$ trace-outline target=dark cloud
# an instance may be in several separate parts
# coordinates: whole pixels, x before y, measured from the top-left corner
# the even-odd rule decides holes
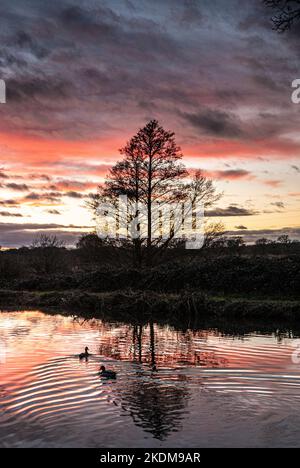
[[[270,91],[271,90],[276,92],[277,91],[282,90],[282,88],[278,82],[274,80],[271,76],[269,76],[265,73],[263,74],[259,74],[253,75],[252,79],[256,85],[261,85],[261,86],[266,88]]]
[[[29,174],[28,178],[34,180],[39,180],[50,181],[51,179],[51,177],[45,174]]]
[[[69,92],[71,92],[71,84],[65,80],[56,78],[42,77],[35,77],[25,78],[21,76],[17,79],[13,79],[7,80],[7,102],[22,101],[28,101],[32,99],[44,98],[47,99],[62,99],[67,97]]]
[[[93,228],[89,226],[62,225],[60,224],[44,224],[26,223],[22,224],[10,223],[0,223],[1,246],[4,247],[12,248],[31,245],[34,237],[38,234],[56,235],[59,239],[64,240],[67,246],[74,246],[82,231],[76,231],[81,229],[89,233]]]
[[[5,217],[22,217],[22,214],[18,213],[13,213],[5,211],[0,211],[0,216]]]
[[[107,37],[108,34],[115,31],[113,24],[119,22],[119,18],[109,7],[103,8],[98,6],[96,10],[88,10],[76,5],[73,5],[62,10],[59,16],[62,22],[65,27],[73,27],[81,29],[83,31],[88,31],[90,34],[92,28],[92,34],[98,33]]]
[[[220,137],[230,137],[235,138],[240,137],[243,133],[237,118],[233,115],[219,110],[206,109],[197,113],[187,113],[183,114],[183,117],[196,128],[202,132],[215,136]]]
[[[291,165],[292,170],[293,169],[298,173],[300,173],[300,168],[299,167],[295,165]]]
[[[79,198],[77,199],[83,198],[83,194],[82,194],[78,192],[73,191],[69,191],[64,194],[64,195],[71,198]]]
[[[97,183],[93,182],[86,181],[82,182],[75,179],[58,179],[52,187],[57,187],[60,189],[69,189],[69,192],[75,190],[73,189],[80,190],[84,190],[88,188],[95,187],[97,186]],[[98,170],[101,171],[101,167],[98,167]],[[107,170],[108,172],[107,166],[105,168],[107,173]]]
[[[32,192],[25,196],[25,200],[32,201],[42,201],[59,202],[60,200],[61,193],[59,192],[54,192],[42,193]]]
[[[241,8],[237,0],[202,2],[194,0],[154,2],[151,6],[146,2],[137,0],[108,2],[54,0],[50,2],[27,1],[25,6],[21,0],[10,2],[3,0],[1,4],[2,19],[0,69],[7,79],[9,106],[2,117],[1,128],[54,139],[98,137],[123,131],[130,132],[149,115],[171,122],[170,128],[182,131],[182,125],[174,116],[179,112],[187,124],[183,132],[201,140],[202,134],[230,139],[254,138],[268,134],[280,136],[292,119],[282,118],[279,126],[276,111],[272,118],[251,118],[243,122],[239,113],[239,105],[264,109],[274,108],[274,102],[283,110],[288,98],[290,78],[298,70],[289,44],[268,27],[268,14],[265,8],[259,8],[255,2],[248,3]],[[297,129],[300,118],[294,118],[294,124]]]
[[[285,208],[285,204],[283,202],[277,201],[279,202],[272,202],[271,205],[276,207],[280,209],[284,209]]]
[[[247,230],[249,229],[245,226],[243,225],[242,225],[235,226],[236,229],[242,231]]]
[[[48,213],[54,215],[61,215],[61,214],[58,210],[54,209],[50,209],[45,211]]]
[[[252,216],[257,214],[257,212],[250,210],[246,208],[240,207],[233,205],[231,205],[226,208],[216,208],[212,210],[207,211],[204,216],[211,217],[233,217],[240,216],[238,217],[247,216]]]
[[[216,171],[216,173],[217,177],[227,179],[239,179],[251,176],[252,178],[252,174],[250,171],[242,169],[231,169],[227,170],[221,171]]]
[[[182,9],[178,14],[178,19],[179,23],[180,23],[186,27],[187,26],[195,25],[199,26],[203,23],[204,17],[200,9],[200,4],[198,0],[184,0],[182,3]]]
[[[5,200],[1,200],[0,202],[0,206],[7,207],[17,207],[19,204],[20,203],[16,200],[12,199],[9,199]]]
[[[28,191],[29,189],[28,185],[26,184],[8,183],[10,184],[6,184],[6,188],[8,188],[12,190],[19,191]]]
[[[25,199],[28,200],[34,201],[37,200],[39,200],[43,197],[39,194],[34,192],[29,193],[31,194],[26,195]]]
[[[252,179],[256,177],[252,172],[244,169],[237,169],[215,170],[206,170],[199,168],[199,169],[205,177],[206,177],[210,179],[217,179],[229,181],[232,180],[248,179],[248,180]],[[193,174],[195,171],[195,169],[190,169],[190,174]]]
[[[258,30],[262,32],[262,33],[267,32],[272,28],[272,25],[270,17],[270,12],[267,11],[262,1],[260,2],[252,2],[252,11],[249,12],[245,11],[245,16],[239,21],[238,27],[242,32],[246,32],[248,33],[254,30]]]
[[[12,42],[16,47],[21,49],[27,51],[31,52],[36,58],[41,59],[46,57],[48,53],[47,49],[40,46],[38,42],[33,39],[27,32],[23,31],[18,31],[15,37]]]
[[[72,229],[91,229],[91,226],[81,225],[83,226],[71,224],[67,225],[51,223],[25,223],[21,224],[7,223],[0,223],[0,232],[2,233],[8,230],[11,232],[22,231],[24,230],[29,231],[37,231],[42,230],[46,231],[49,230]]]
[[[8,179],[8,177],[4,172],[0,171],[0,179]]]

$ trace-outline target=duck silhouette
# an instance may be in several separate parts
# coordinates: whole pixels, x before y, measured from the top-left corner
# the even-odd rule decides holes
[[[88,351],[89,351],[89,348],[87,347],[85,347],[85,352],[79,354],[79,359],[81,359],[88,358],[90,355]]]
[[[111,379],[115,379],[117,374],[114,371],[110,370],[106,370],[105,366],[102,365],[100,368],[100,376],[103,377],[109,378]]]

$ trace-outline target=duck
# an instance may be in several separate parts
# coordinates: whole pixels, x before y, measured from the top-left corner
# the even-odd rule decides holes
[[[106,370],[105,366],[103,364],[100,368],[100,376],[103,377],[114,379],[115,379],[117,374],[114,371],[110,370]]]
[[[88,351],[89,351],[89,348],[87,347],[85,347],[85,352],[79,354],[79,359],[81,359],[88,358],[90,355]]]

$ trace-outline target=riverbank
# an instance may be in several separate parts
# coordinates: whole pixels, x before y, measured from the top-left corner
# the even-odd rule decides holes
[[[196,291],[192,291],[177,293],[156,293],[152,291],[127,290],[97,293],[74,290],[56,291],[22,291],[0,290],[0,306],[3,310],[12,309],[37,309],[51,311],[65,312],[69,314],[79,315],[85,318],[95,318],[138,321],[152,319],[159,322],[184,321],[188,325],[195,325],[198,321],[211,320],[215,321],[248,319],[255,320],[274,320],[298,322],[300,317],[300,300],[279,300],[264,298],[251,298],[212,296]]]

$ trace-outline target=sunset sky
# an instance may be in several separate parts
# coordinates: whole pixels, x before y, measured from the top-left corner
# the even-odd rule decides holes
[[[249,242],[264,236],[276,238],[281,232],[288,232],[292,238],[300,238],[300,138],[299,134],[300,106],[291,102],[292,80],[300,78],[299,55],[300,26],[283,34],[273,31],[270,19],[272,12],[259,0],[57,0],[48,1],[39,0],[1,0],[0,9],[1,21],[0,78],[7,82],[7,104],[0,104],[0,245],[6,247],[29,244],[37,232],[58,233],[69,244],[73,244],[80,232],[94,230],[91,216],[85,206],[86,197],[95,190],[111,166],[119,157],[118,150],[147,120],[155,118],[168,130],[174,130],[188,168],[199,168],[216,181],[219,190],[224,192],[224,197],[209,214],[213,221],[222,220],[229,231],[244,235]]]

